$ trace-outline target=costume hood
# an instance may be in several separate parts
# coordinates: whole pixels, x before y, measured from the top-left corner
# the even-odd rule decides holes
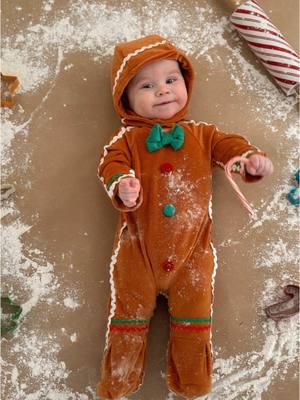
[[[190,61],[185,54],[174,46],[167,40],[157,35],[152,35],[132,41],[118,44],[115,49],[112,65],[112,89],[113,101],[116,112],[121,117],[122,121],[125,125],[142,126],[151,126],[158,123],[164,126],[172,126],[173,124],[182,120],[187,112],[187,107],[191,97],[192,87],[194,76],[194,71]],[[186,104],[182,110],[181,110],[170,119],[166,120],[152,119],[139,116],[131,110],[126,108],[126,104],[122,101],[122,96],[129,82],[142,68],[146,64],[163,59],[173,59],[178,61],[186,84],[188,95],[188,99]]]

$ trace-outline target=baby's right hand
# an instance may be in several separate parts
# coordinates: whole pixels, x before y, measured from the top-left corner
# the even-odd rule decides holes
[[[119,197],[122,201],[125,206],[129,207],[133,207],[136,205],[136,201],[139,195],[140,189],[140,183],[138,179],[129,177],[129,178],[122,178],[118,185],[118,195]]]

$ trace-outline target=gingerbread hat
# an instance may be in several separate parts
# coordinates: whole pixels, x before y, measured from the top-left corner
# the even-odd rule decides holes
[[[121,118],[124,125],[143,126],[147,125],[151,126],[158,123],[164,126],[169,126],[183,119],[187,111],[187,107],[191,97],[192,88],[194,77],[194,71],[190,61],[184,53],[178,49],[167,40],[157,35],[152,35],[132,41],[118,44],[115,49],[112,65],[112,90],[114,106],[117,113]],[[188,95],[188,100],[184,108],[168,120],[150,119],[139,116],[129,109],[126,106],[122,99],[125,89],[132,78],[147,64],[162,59],[173,59],[179,62],[186,84]]]

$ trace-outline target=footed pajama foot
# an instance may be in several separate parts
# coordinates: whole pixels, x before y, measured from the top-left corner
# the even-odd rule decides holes
[[[210,323],[199,324],[187,323],[171,323],[171,333],[168,356],[167,381],[170,390],[186,398],[191,399],[208,394],[211,390],[211,383],[212,361],[210,343]]]
[[[129,395],[136,391],[142,383],[144,372],[146,341],[146,333],[137,331],[135,332],[128,332],[111,332],[111,335],[108,347],[105,352],[102,370],[101,379],[97,386],[97,392],[101,399],[120,399],[121,397]]]

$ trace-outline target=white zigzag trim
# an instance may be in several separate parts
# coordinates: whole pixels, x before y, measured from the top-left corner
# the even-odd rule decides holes
[[[111,298],[110,315],[109,313],[108,322],[106,335],[106,339],[105,350],[106,350],[108,346],[109,330],[110,330],[111,320],[112,320],[115,313],[116,307],[116,291],[113,274],[114,272],[114,268],[117,261],[117,257],[120,249],[121,241],[121,236],[123,232],[123,231],[127,226],[126,221],[122,226],[120,231],[118,244],[111,258],[111,261],[109,269],[110,276]]]
[[[126,177],[135,177],[135,171],[131,169],[129,174],[125,174],[121,176],[113,182],[108,191],[107,192],[110,198],[114,197],[113,196],[113,193],[116,185],[120,182],[120,180]]]
[[[103,163],[105,158],[108,153],[107,148],[109,148],[109,147],[120,139],[121,139],[124,134],[128,131],[129,133],[129,131],[134,128],[131,126],[127,126],[129,127],[121,127],[120,131],[116,134],[108,144],[104,146],[103,155],[103,156],[100,161],[99,166],[100,167]],[[102,183],[107,194],[111,197],[109,194],[109,191],[108,191],[104,182],[104,178],[98,174],[97,176]],[[132,171],[131,169],[130,172]]]
[[[218,267],[218,265],[217,252],[211,240],[210,244],[212,251],[213,254],[214,268],[211,280],[212,295],[211,310],[211,318],[213,315],[213,309],[214,293],[215,279]],[[209,217],[211,220],[212,222],[212,196],[211,196],[209,201],[208,210]],[[212,330],[211,328],[210,335],[210,342],[211,352],[213,355],[212,335]]]
[[[242,157],[246,157],[251,154],[255,152],[256,150],[254,149],[252,149],[245,152],[240,155]],[[233,164],[232,168],[232,172],[240,172],[241,168],[241,166],[234,164]],[[225,165],[221,162],[219,161],[215,161],[216,164],[220,166],[224,169],[225,169]],[[248,144],[252,146],[251,143],[248,142]]]
[[[129,60],[131,58],[148,49],[158,46],[167,42],[166,40],[162,40],[164,41],[157,42],[153,44],[146,46],[143,47],[134,51],[134,52],[129,54],[124,58],[122,63],[116,75],[114,84],[113,89],[113,95],[114,95],[118,80],[119,80],[120,76],[124,69],[126,64]]]
[[[211,196],[209,201],[208,208],[208,214],[211,221],[212,221],[212,196]]]
[[[197,121],[194,120],[184,120],[183,122],[185,123],[197,125],[202,125],[200,124],[209,125],[213,125],[215,124],[210,124],[206,122],[202,121],[195,122]],[[216,129],[218,129],[217,126]]]
[[[241,170],[241,166],[239,162],[239,164],[235,163],[236,164],[233,164],[231,169],[233,173],[234,172],[240,172]],[[247,158],[247,156],[253,153],[254,153],[255,150],[249,150],[241,154],[241,157]]]
[[[224,169],[225,169],[225,167],[224,163],[223,163],[219,161],[214,160],[215,163],[220,166]]]
[[[100,161],[99,165],[100,167],[103,163],[106,156],[108,152],[107,153],[107,148],[111,146],[113,144],[118,140],[122,138],[122,137],[126,132],[127,131],[133,128],[134,127],[121,127],[120,131],[115,135],[109,143],[109,144],[104,146],[103,156]]]

